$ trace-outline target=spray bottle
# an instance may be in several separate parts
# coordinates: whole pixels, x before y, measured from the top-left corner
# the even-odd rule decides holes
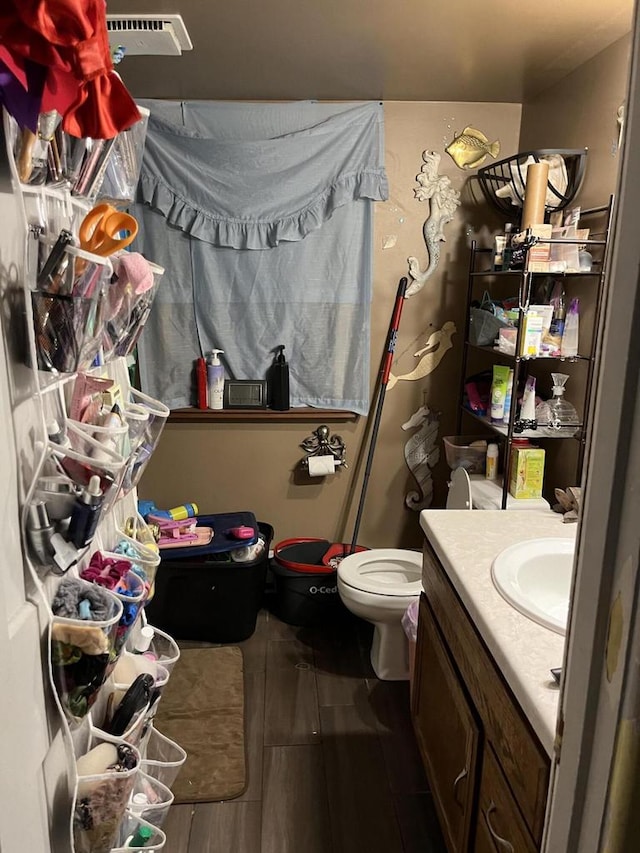
[[[218,355],[224,351],[217,349],[213,349],[207,357],[208,361],[207,368],[208,398],[208,407],[213,410],[223,410],[224,377],[224,368],[219,360]]]

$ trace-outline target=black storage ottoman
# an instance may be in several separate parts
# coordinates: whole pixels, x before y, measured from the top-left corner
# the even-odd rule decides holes
[[[154,598],[145,606],[149,623],[167,632],[177,639],[217,643],[235,643],[246,639],[254,633],[258,613],[262,605],[267,570],[269,562],[269,549],[274,533],[272,526],[258,521],[259,531],[266,540],[264,553],[256,560],[249,562],[235,562],[226,554],[217,554],[181,559],[162,560],[156,573]]]

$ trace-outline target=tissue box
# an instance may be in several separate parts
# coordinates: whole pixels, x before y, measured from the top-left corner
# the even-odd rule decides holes
[[[509,492],[515,499],[536,499],[542,497],[545,455],[544,449],[531,447],[513,447],[511,451],[510,464],[510,475]]]

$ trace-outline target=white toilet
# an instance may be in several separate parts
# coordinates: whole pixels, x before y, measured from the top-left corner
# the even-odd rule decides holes
[[[402,616],[411,602],[419,596],[422,590],[422,556],[419,552],[396,549],[376,549],[348,555],[339,563],[337,571],[338,592],[345,607],[357,616],[371,622],[375,628],[370,656],[375,675],[382,680],[405,680],[409,678],[408,644],[401,622]]]

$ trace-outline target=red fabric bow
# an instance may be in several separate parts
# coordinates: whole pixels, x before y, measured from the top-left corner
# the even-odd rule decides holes
[[[2,57],[17,78],[24,79],[23,60],[29,59],[48,68],[40,111],[57,110],[63,117],[63,129],[72,135],[80,137],[111,138],[140,120],[139,111],[119,76],[113,70],[106,26],[106,0],[7,0],[0,10],[0,40],[3,48]]]

